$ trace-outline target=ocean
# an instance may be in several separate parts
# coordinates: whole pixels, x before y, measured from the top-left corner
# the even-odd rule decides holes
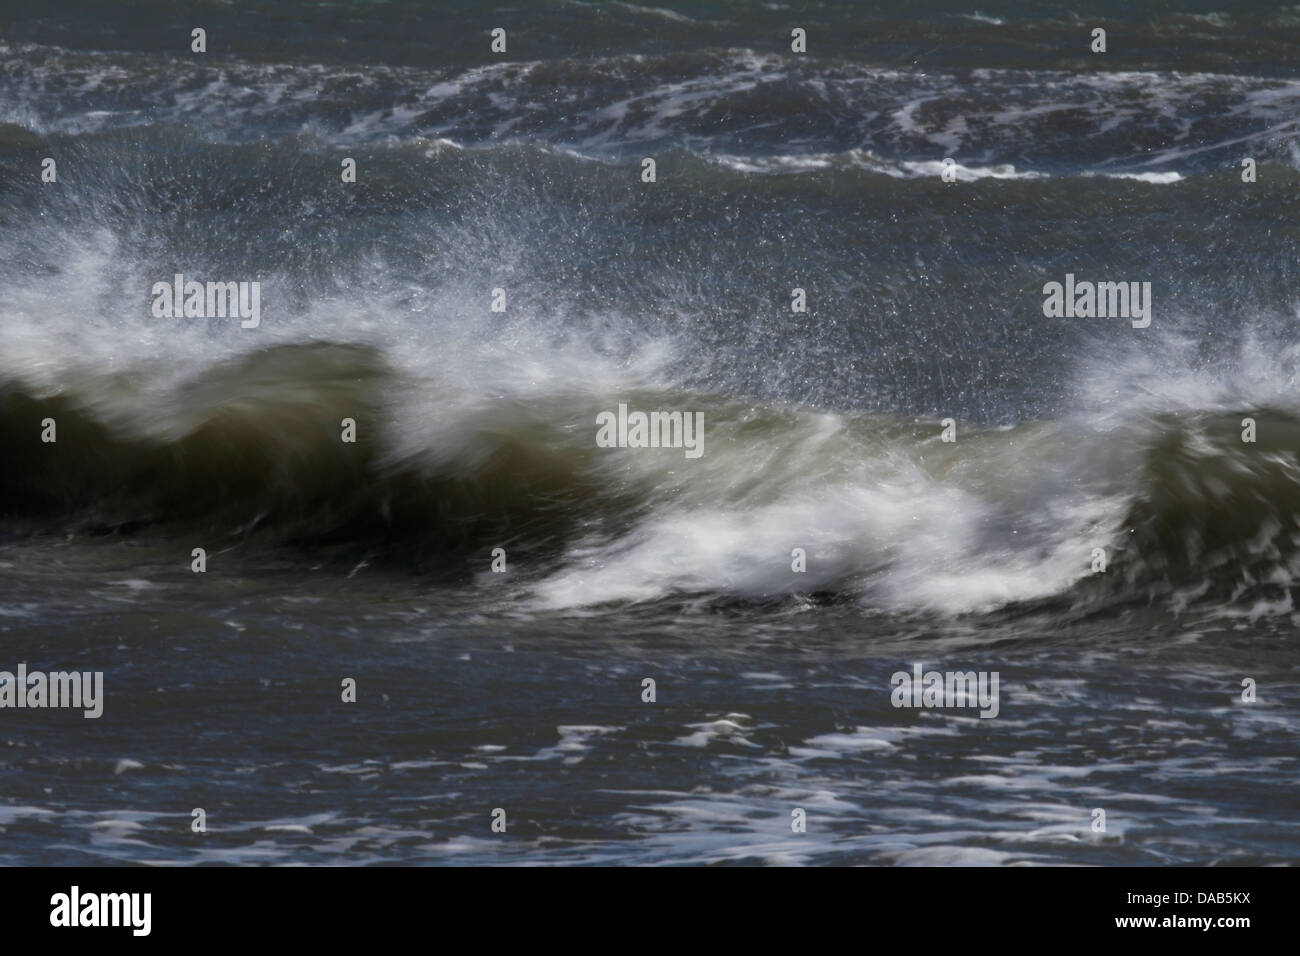
[[[0,865],[1268,865],[1300,860],[1300,609],[1300,5],[1248,2],[896,2],[443,2],[13,3],[0,1]],[[17,669],[103,674],[100,716],[23,696]],[[906,690],[930,673],[978,675],[994,706]]]

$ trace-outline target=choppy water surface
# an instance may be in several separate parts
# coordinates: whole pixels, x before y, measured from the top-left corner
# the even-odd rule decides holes
[[[4,9],[0,55],[0,668],[104,670],[105,714],[0,709],[0,861],[7,863],[410,863],[1261,864],[1297,859],[1297,576],[1300,572],[1300,348],[1296,344],[1300,8],[1100,10],[1112,52],[1088,54],[1089,21],[1020,5],[692,4],[551,3],[506,12],[449,4],[437,16],[405,4]],[[150,288],[175,276],[261,282],[261,324],[153,316]],[[1042,287],[1066,277],[1153,283],[1151,328],[1120,318],[1045,318]],[[892,707],[891,674],[925,669],[999,672],[1000,712]],[[618,407],[703,413],[703,451],[598,448],[597,415]],[[209,55],[188,53],[190,26],[209,28]],[[489,54],[487,31],[507,27],[509,54]],[[809,54],[788,53],[791,26],[809,30]],[[39,182],[43,157],[57,157],[58,183]],[[339,182],[342,157],[357,159],[358,183]],[[639,181],[644,156],[657,158],[658,182]],[[190,832],[194,807],[208,811],[208,834]],[[208,551],[207,573],[190,572],[194,547]],[[57,419],[58,442],[39,441],[44,418]],[[357,422],[357,443],[338,440],[343,418]]]

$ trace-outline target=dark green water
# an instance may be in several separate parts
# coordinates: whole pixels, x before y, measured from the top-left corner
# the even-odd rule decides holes
[[[1296,860],[1300,462],[1297,234],[1300,8],[1128,3],[1066,15],[1045,4],[656,4],[561,2],[498,10],[471,4],[0,5],[0,669],[103,671],[105,712],[0,708],[0,863],[410,863],[1261,864]],[[891,676],[923,669],[999,674],[999,712],[893,706]],[[260,321],[155,315],[153,285],[186,278],[260,283]],[[601,447],[597,418],[622,406],[703,415],[703,450]],[[1151,319],[1045,316],[1044,283],[1083,280],[1151,283]],[[1107,53],[1088,52],[1092,27],[1108,29]],[[208,30],[208,53],[189,51],[192,27]],[[789,51],[793,27],[808,30],[808,53]],[[508,30],[506,54],[488,49],[494,26]],[[192,809],[206,809],[208,833],[191,832]]]

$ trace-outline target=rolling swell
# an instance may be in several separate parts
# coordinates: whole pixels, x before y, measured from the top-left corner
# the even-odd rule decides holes
[[[58,46],[0,43],[0,120],[44,133],[81,134],[161,125],[184,126],[208,142],[235,143],[307,135],[333,147],[443,139],[461,146],[544,142],[596,160],[631,160],[652,152],[684,148],[699,156],[738,157],[754,168],[787,171],[843,154],[864,156],[901,176],[932,176],[927,166],[949,156],[968,168],[1012,167],[1038,175],[1070,176],[1113,173],[1201,174],[1231,166],[1243,148],[1258,159],[1291,160],[1300,87],[1295,80],[1242,71],[1238,60],[1207,70],[1118,68],[1105,72],[1060,68],[1059,58],[1037,68],[926,69],[859,59],[789,57],[769,48],[729,45],[658,54],[574,52],[562,57],[451,65],[440,55],[431,67],[223,60],[212,64],[173,54],[85,51]]]
[[[1063,600],[1085,614],[1149,602],[1287,606],[1300,566],[1300,416],[1280,407],[1256,413],[1258,442],[1241,442],[1241,412],[1157,413],[1100,431],[1054,421],[974,431],[954,445],[938,442],[934,422],[758,405],[662,389],[605,395],[573,388],[538,401],[449,407],[435,438],[396,434],[392,397],[404,393],[399,374],[374,347],[315,342],[266,348],[238,356],[179,384],[166,397],[132,393],[132,380],[88,383],[52,394],[11,384],[0,393],[0,440],[9,453],[0,475],[0,512],[13,532],[180,536],[201,533],[248,547],[327,548],[422,571],[463,565],[469,554],[504,544],[533,563],[523,573],[541,602],[566,606],[694,593],[721,599],[763,600],[809,591],[901,609],[987,610],[1010,603]],[[594,414],[617,400],[643,409],[695,407],[705,412],[707,458],[689,462],[679,449],[630,451],[596,448]],[[812,568],[797,588],[788,573],[788,541],[805,543]],[[57,420],[58,442],[46,445],[35,439],[46,416]],[[1095,546],[1109,555],[1108,574],[1090,574]],[[358,421],[356,444],[340,441],[341,419]]]

